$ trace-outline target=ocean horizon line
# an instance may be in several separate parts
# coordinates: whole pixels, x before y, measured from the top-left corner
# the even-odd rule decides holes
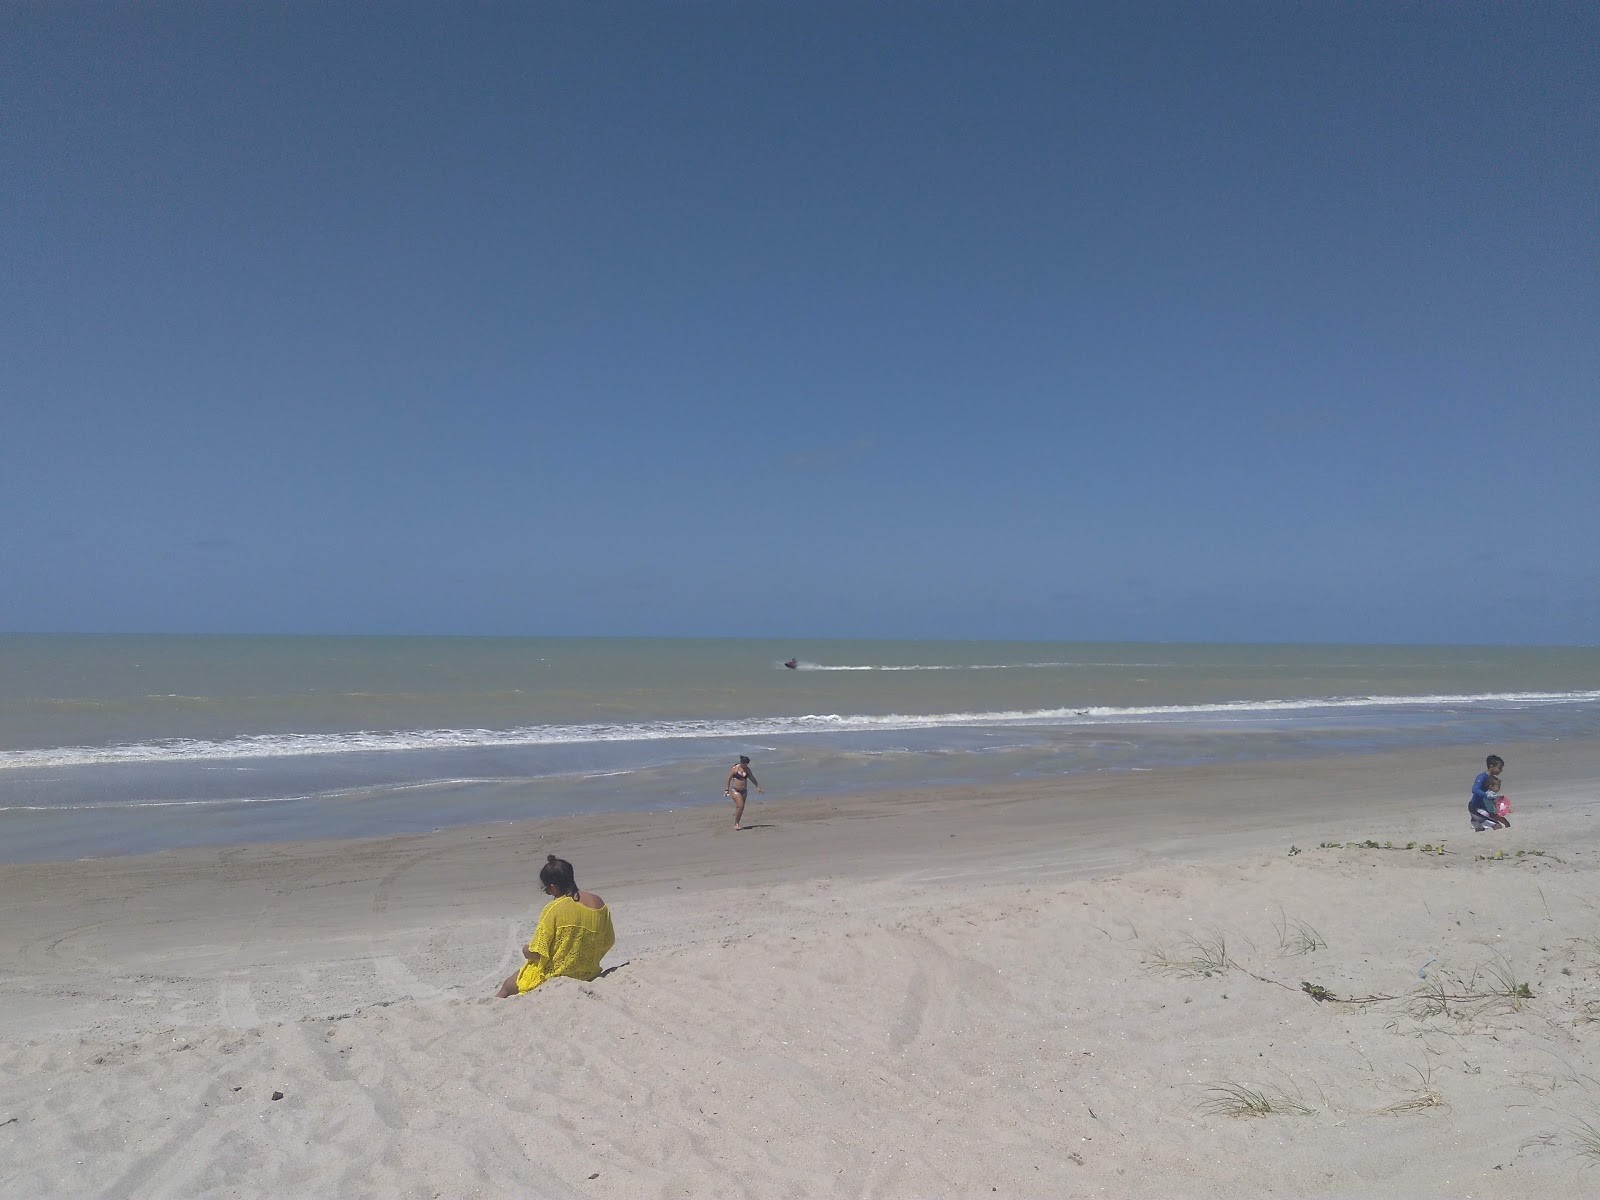
[[[1045,645],[1121,646],[1126,645],[1214,647],[1372,648],[1415,649],[1488,649],[1529,650],[1600,649],[1600,642],[1355,640],[1315,638],[1299,639],[1163,638],[1145,637],[1041,637],[946,635],[804,634],[518,633],[291,631],[56,630],[0,630],[0,638],[116,638],[248,640],[571,641],[841,643]]]

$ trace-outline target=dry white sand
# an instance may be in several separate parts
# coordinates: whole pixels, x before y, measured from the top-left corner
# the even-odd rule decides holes
[[[1473,835],[1464,808],[1475,756],[1460,749],[1141,773],[990,790],[818,800],[752,799],[753,830],[733,835],[720,808],[518,824],[360,842],[291,844],[0,869],[0,1196],[655,1196],[1577,1197],[1599,1195],[1600,1083],[1600,746],[1557,743],[1506,748],[1515,828]],[[620,940],[600,981],[559,981],[510,1002],[485,998],[512,965],[538,911],[534,874],[546,852],[562,853],[612,906]],[[1318,984],[1340,999],[1318,1003],[1301,984]],[[1325,848],[1369,838],[1396,848]],[[1401,847],[1444,841],[1445,855]]]

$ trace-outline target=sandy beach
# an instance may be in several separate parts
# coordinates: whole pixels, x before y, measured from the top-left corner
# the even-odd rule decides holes
[[[1514,828],[1474,835],[1464,810],[1475,759],[1458,748],[1111,774],[1047,783],[822,799],[753,796],[745,833],[733,834],[724,807],[512,823],[372,840],[281,844],[0,867],[0,1196],[1071,1196],[1580,1197],[1600,1188],[1600,744],[1505,745]],[[604,977],[588,984],[560,979],[516,1001],[489,1000],[537,915],[536,865],[551,851],[573,860],[581,884],[606,896],[619,934]]]

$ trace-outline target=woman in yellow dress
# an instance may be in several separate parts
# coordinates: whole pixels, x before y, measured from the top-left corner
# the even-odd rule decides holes
[[[572,864],[551,854],[539,873],[543,892],[552,897],[542,910],[535,932],[523,952],[526,963],[502,983],[496,997],[505,998],[530,991],[553,976],[565,976],[589,981],[599,976],[601,959],[613,947],[615,939],[610,913],[600,896],[577,889]]]

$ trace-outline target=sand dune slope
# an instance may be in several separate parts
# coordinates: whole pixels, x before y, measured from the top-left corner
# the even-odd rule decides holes
[[[1585,1126],[1600,1129],[1600,860],[1590,847],[1550,851],[1516,832],[1464,840],[1446,856],[1401,849],[1323,848],[1050,885],[823,880],[664,901],[650,921],[671,925],[675,903],[718,926],[716,934],[681,947],[632,953],[593,984],[561,980],[514,1002],[469,998],[452,953],[390,958],[388,992],[406,997],[242,1027],[180,1027],[120,1040],[54,1034],[0,1051],[0,1192],[7,1196],[350,1196],[753,1197],[866,1196],[1588,1196],[1600,1187],[1600,1166],[1584,1153]],[[506,959],[505,932],[486,923],[453,936],[486,985]],[[1318,1003],[1303,982],[1341,998]],[[1228,1115],[1248,1101],[1263,1115]]]

